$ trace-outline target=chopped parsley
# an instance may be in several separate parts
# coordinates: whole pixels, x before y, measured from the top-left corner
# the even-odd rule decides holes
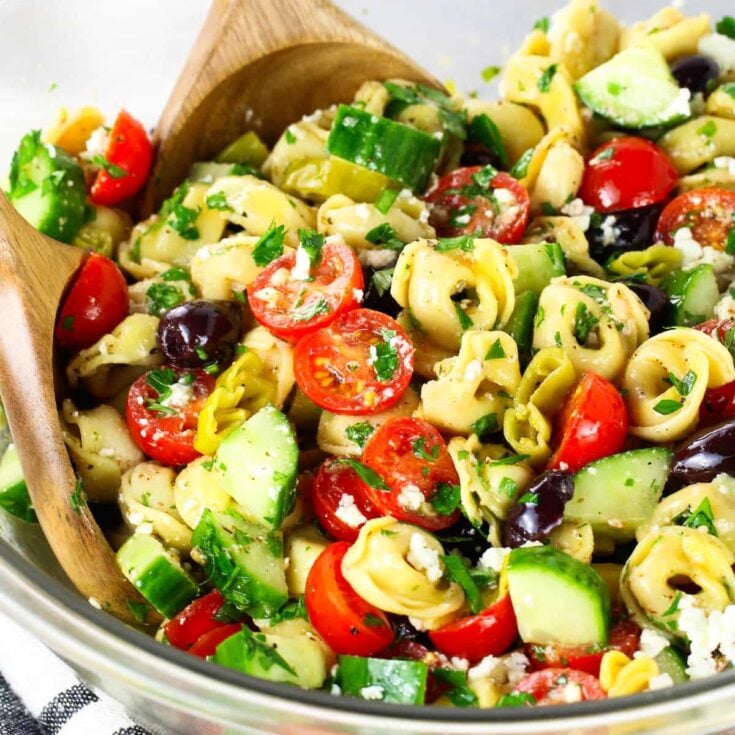
[[[701,527],[705,527],[710,535],[719,536],[714,521],[714,515],[709,498],[705,497],[693,512],[691,508],[673,519],[674,524],[695,529]]]
[[[490,65],[482,69],[480,73],[482,80],[487,83],[490,83],[501,73],[502,69],[500,66],[494,65]]]
[[[350,458],[339,458],[337,461],[348,466],[353,469],[360,479],[370,487],[385,492],[390,492],[390,488],[379,474],[372,469],[360,462]]]
[[[496,432],[499,428],[498,418],[496,413],[490,413],[481,417],[471,424],[472,431],[481,439],[488,435]]]
[[[580,345],[585,345],[590,333],[596,328],[600,320],[591,313],[583,302],[578,302],[576,307],[574,329],[574,334],[577,341]]]
[[[394,342],[397,336],[396,332],[392,330],[382,329],[381,334],[382,340],[371,347],[372,365],[377,379],[382,382],[388,382],[393,376],[398,367],[398,352]]]
[[[663,399],[656,404],[652,409],[661,415],[670,415],[681,409],[683,404],[677,401],[669,399]]]
[[[690,393],[697,380],[697,374],[690,369],[683,377],[680,381],[673,373],[669,372],[668,377],[668,382],[676,389],[680,396],[687,397]]]
[[[69,501],[72,509],[76,514],[80,514],[82,507],[86,504],[83,482],[81,477],[77,477],[75,485],[71,493]]]
[[[284,136],[286,141],[289,145],[293,145],[297,139],[295,135],[289,127],[285,130]]]
[[[552,81],[558,70],[558,64],[552,64],[545,70],[539,79],[537,85],[540,92],[547,93],[550,89]]]
[[[484,360],[489,360],[500,359],[506,357],[506,354],[501,343],[499,338],[497,338],[488,351],[485,356]]]
[[[431,504],[438,514],[444,516],[449,516],[456,510],[460,503],[460,495],[461,489],[459,485],[443,482],[438,484],[436,489],[430,501]]]
[[[363,448],[369,438],[375,430],[375,426],[367,421],[349,425],[345,430],[345,435],[348,440],[356,444],[361,448]]]
[[[735,40],[735,17],[731,16],[724,16],[716,25],[716,31],[720,34],[732,39]]]
[[[282,255],[284,251],[285,226],[281,225],[277,226],[273,222],[268,229],[260,238],[255,245],[252,254],[253,260],[257,266],[263,267]]]
[[[445,567],[445,574],[446,578],[457,583],[464,591],[470,606],[471,612],[475,614],[481,613],[485,606],[479,589],[475,581],[470,574],[465,563],[461,557],[451,554],[442,556]]]
[[[184,239],[189,240],[195,240],[199,238],[199,231],[195,224],[200,211],[199,208],[193,209],[184,205],[183,202],[187,195],[189,190],[189,186],[186,182],[175,190],[172,196],[163,203],[160,214],[163,220]]]
[[[365,238],[367,241],[374,245],[380,246],[384,249],[396,251],[401,251],[406,245],[398,238],[394,230],[390,224],[387,222],[377,226],[366,233]]]
[[[102,169],[113,179],[117,180],[126,177],[129,173],[123,168],[114,164],[102,155],[98,154],[93,156],[92,161],[95,165]]]
[[[543,307],[539,306],[534,317],[534,323],[533,321],[534,328],[538,328],[543,322],[545,318],[545,311]]]
[[[362,621],[365,626],[371,628],[379,628],[385,626],[385,621],[378,616],[373,613],[368,612],[363,618]]]
[[[323,235],[313,231],[299,230],[298,234],[300,242],[300,247],[307,253],[312,268],[321,262],[322,254],[322,250],[325,243],[325,239]]]
[[[371,283],[379,297],[381,297],[390,290],[394,273],[394,268],[388,268],[373,272]]]
[[[504,477],[501,481],[498,488],[499,492],[511,499],[514,499],[516,497],[519,487],[518,483],[510,477]]]
[[[517,161],[509,173],[516,179],[524,179],[527,175],[529,166],[535,152],[535,146],[526,150]]]
[[[455,707],[476,707],[480,704],[477,695],[467,682],[467,676],[465,672],[456,669],[444,668],[436,668],[431,671],[434,679],[442,685],[443,693]]]
[[[548,17],[544,16],[537,20],[532,26],[532,30],[539,30],[543,32],[543,33],[547,33],[549,29],[550,25],[550,21]]]
[[[184,302],[185,298],[182,292],[178,287],[171,283],[152,283],[146,291],[146,304],[148,313],[155,316],[159,316],[176,306]]]
[[[697,134],[710,140],[714,137],[717,132],[717,125],[714,120],[709,120],[698,129],[697,130]]]
[[[473,327],[474,323],[470,317],[466,312],[460,303],[454,303],[455,309],[459,321],[460,327],[463,332]]]
[[[614,157],[615,153],[615,148],[611,146],[606,148],[590,160],[590,164],[595,165],[595,164],[610,160]]]
[[[502,696],[495,705],[495,707],[507,707],[518,708],[531,706],[535,706],[537,703],[536,697],[532,694],[523,692],[511,692]]]
[[[427,440],[423,437],[417,437],[411,444],[413,455],[428,462],[433,462],[437,460],[439,456],[440,448],[439,444],[434,444],[428,452]]]
[[[539,497],[538,493],[526,492],[518,500],[518,504],[534,505],[538,505],[539,501]]]
[[[322,315],[328,314],[331,310],[329,305],[324,298],[318,298],[307,305],[293,312],[292,317],[294,321],[302,322],[303,321],[308,321]]]
[[[530,455],[524,454],[518,454],[514,455],[510,455],[500,459],[490,462],[491,466],[500,466],[513,465],[530,459]]]
[[[233,211],[231,206],[227,202],[227,198],[223,191],[219,191],[207,196],[206,201],[207,207],[214,210],[227,211]]]
[[[452,238],[439,238],[434,247],[437,252],[444,253],[456,250],[461,250],[470,253],[474,251],[475,243],[475,238],[470,235],[464,235]]]
[[[725,84],[721,87],[722,91],[729,95],[731,98],[735,99],[735,82],[731,82]]]

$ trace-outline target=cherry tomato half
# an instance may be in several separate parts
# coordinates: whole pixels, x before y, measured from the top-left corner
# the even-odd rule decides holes
[[[414,350],[410,340],[397,322],[386,314],[366,309],[355,309],[340,316],[328,326],[305,336],[296,345],[294,356],[294,372],[298,387],[318,406],[334,413],[353,415],[367,415],[385,410],[396,403],[409,385],[413,372]]]
[[[351,545],[346,542],[335,542],[322,552],[312,567],[307,578],[305,594],[305,605],[309,619],[315,630],[337,654],[346,655],[371,656],[389,645],[394,637],[392,626],[384,613],[361,598],[348,583],[341,570],[342,562]]]
[[[701,423],[705,425],[712,425],[735,417],[735,381],[716,388],[707,390],[700,408],[699,418]],[[716,339],[730,350],[735,358],[735,320],[731,319],[718,320],[714,318],[699,325],[695,328]]]
[[[499,173],[491,167],[473,166],[456,170],[442,177],[434,188],[426,194],[425,199],[430,206],[430,221],[441,237],[454,237],[464,235],[474,235],[492,238],[500,243],[511,244],[519,242],[527,226],[530,212],[530,199],[527,190],[511,176],[505,173]]]
[[[164,631],[167,640],[171,645],[186,651],[205,634],[223,625],[221,621],[216,620],[216,615],[225,603],[224,598],[218,590],[214,590],[209,593],[193,601],[164,625]]]
[[[569,668],[551,668],[531,673],[519,682],[513,690],[513,693],[523,693],[530,694],[535,698],[538,705],[544,705],[565,704],[582,701],[605,699],[606,695],[597,678],[587,673]]]
[[[164,398],[165,391],[159,392],[156,379],[163,371],[150,371],[137,379],[129,389],[126,407],[126,417],[131,436],[143,452],[153,459],[167,465],[176,466],[186,464],[201,455],[193,446],[197,428],[198,416],[203,404],[214,389],[215,378],[201,370],[182,370],[175,368],[165,368],[174,383],[182,387],[175,389],[181,394],[181,398],[176,396],[168,401]]]
[[[118,115],[110,131],[108,143],[104,156],[108,166],[99,170],[91,189],[91,200],[98,205],[113,206],[120,203],[136,194],[143,186],[148,178],[153,158],[153,149],[147,133],[142,124],[123,110]]]
[[[548,469],[563,469],[574,472],[590,462],[619,452],[622,448],[627,435],[629,422],[627,410],[622,397],[614,385],[598,374],[590,372],[584,374],[574,390],[567,399],[562,410],[558,432],[558,448],[549,463]]]
[[[612,628],[608,645],[604,647],[594,646],[573,646],[542,645],[526,644],[525,650],[530,662],[531,671],[535,671],[552,668],[562,668],[567,667],[584,672],[599,678],[601,662],[605,653],[611,650],[621,651],[631,659],[639,647],[641,630],[636,623],[630,620],[622,620]]]
[[[95,253],[89,256],[76,276],[59,312],[55,332],[57,345],[68,348],[82,348],[89,347],[115,328],[128,314],[129,307],[127,285],[121,272],[114,262],[104,256]]]
[[[450,657],[465,658],[474,664],[489,655],[498,656],[508,650],[517,637],[518,633],[516,618],[509,595],[507,594],[480,614],[460,619],[428,634],[432,642],[440,652]]]
[[[296,341],[306,334],[333,322],[338,315],[359,305],[363,295],[364,284],[362,270],[353,249],[342,243],[327,242],[323,247],[320,261],[302,274],[297,274],[297,254],[293,252],[286,253],[269,264],[248,287],[248,302],[255,318],[272,332],[286,340]]]
[[[664,201],[678,185],[679,175],[672,163],[663,151],[652,142],[639,137],[618,137],[597,148],[588,159],[579,195],[585,203],[602,213],[616,212],[648,206]]]
[[[719,188],[693,190],[680,195],[667,205],[660,217],[656,234],[656,239],[669,245],[673,244],[675,233],[682,228],[690,228],[693,239],[703,246],[710,246],[724,251],[730,242],[735,247],[735,192]]]
[[[389,489],[366,486],[367,496],[375,508],[382,513],[432,531],[448,528],[459,520],[460,512],[457,508],[443,515],[431,504],[437,494],[451,493],[451,488],[458,485],[459,479],[443,438],[436,428],[422,419],[406,417],[395,417],[379,427],[369,439],[364,449],[362,461],[384,479]]]
[[[379,515],[368,498],[366,485],[359,477],[353,468],[338,458],[329,458],[321,465],[315,478],[311,496],[314,509],[320,524],[331,536],[342,541],[354,542],[357,538],[360,529],[366,521]]]
[[[190,654],[203,658],[214,655],[216,651],[217,646],[225,640],[241,631],[243,627],[241,623],[236,623],[232,624],[221,624],[216,628],[202,635],[189,649]]]

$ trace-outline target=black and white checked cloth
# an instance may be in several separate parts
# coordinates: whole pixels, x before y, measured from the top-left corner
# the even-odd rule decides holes
[[[0,613],[0,735],[152,735],[148,731],[133,722],[125,713],[121,706],[101,693],[92,691],[82,684],[74,672],[36,639]]]

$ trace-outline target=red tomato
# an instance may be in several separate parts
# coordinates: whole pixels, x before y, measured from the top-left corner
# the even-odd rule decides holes
[[[525,650],[530,662],[531,671],[536,671],[551,668],[560,668],[567,667],[599,677],[601,661],[604,654],[611,650],[619,650],[631,658],[639,648],[641,629],[637,624],[630,620],[623,620],[612,627],[608,645],[604,647],[594,646],[573,646],[542,645],[526,644]]]
[[[179,380],[190,374],[192,398],[183,406],[173,405],[169,406],[161,405],[161,395],[151,382],[160,371],[151,371],[143,375],[134,382],[129,390],[126,407],[127,423],[133,439],[143,452],[153,459],[167,465],[177,466],[189,463],[201,455],[193,446],[197,428],[198,416],[203,404],[214,389],[215,378],[201,370],[182,370],[175,368],[168,368]]]
[[[681,194],[668,204],[662,213],[657,226],[656,239],[670,245],[674,242],[675,233],[682,228],[690,228],[693,238],[703,246],[711,246],[719,250],[725,250],[730,242],[735,248],[735,192],[719,188],[699,189]]]
[[[60,346],[68,348],[82,348],[89,347],[116,327],[128,314],[129,309],[127,284],[118,267],[109,259],[99,254],[91,254],[75,277],[59,312],[55,332],[56,341]]]
[[[272,332],[285,339],[295,342],[303,336],[333,322],[338,315],[358,306],[363,296],[364,283],[362,270],[353,249],[342,243],[326,243],[323,247],[321,259],[317,265],[312,266],[308,275],[296,277],[294,273],[297,257],[295,252],[287,253],[270,263],[248,287],[248,302],[255,318]]]
[[[606,695],[597,678],[587,673],[569,668],[551,668],[531,673],[519,682],[513,690],[513,693],[525,693],[534,696],[538,705],[568,704],[573,702],[605,699]]]
[[[672,163],[663,151],[652,142],[638,137],[618,137],[596,149],[588,159],[579,195],[587,205],[602,213],[614,212],[649,206],[664,201],[678,185],[679,175]]]
[[[492,167],[473,166],[456,170],[442,177],[434,188],[426,194],[425,199],[430,205],[430,221],[441,237],[454,237],[464,235],[473,235],[492,238],[501,243],[511,244],[519,242],[527,226],[530,212],[530,199],[527,190],[508,174],[495,171]]]
[[[695,326],[696,329],[718,340],[730,349],[735,347],[735,320],[729,319],[720,320],[712,319]]]
[[[171,645],[186,651],[205,634],[224,625],[214,617],[224,604],[224,598],[218,590],[213,591],[195,600],[170,620],[164,624],[164,631],[167,640]]]
[[[342,561],[350,546],[348,542],[335,542],[322,552],[312,567],[307,578],[305,594],[305,605],[309,619],[315,630],[337,654],[344,655],[371,656],[390,644],[394,636],[392,627],[386,615],[380,610],[362,599],[348,583],[341,571]]]
[[[110,166],[106,169],[102,168],[97,175],[91,189],[91,200],[97,205],[113,206],[131,197],[141,189],[146,181],[152,164],[153,152],[151,143],[143,125],[123,110],[118,115],[110,131],[108,142],[104,157]]]
[[[704,425],[711,425],[735,417],[735,381],[716,388],[707,390],[700,408],[699,419]],[[735,320],[729,319],[722,320],[712,319],[697,326],[696,328],[721,342],[735,357]]]
[[[321,465],[315,479],[311,497],[314,510],[322,527],[333,537],[342,541],[354,542],[357,538],[360,529],[368,519],[377,517],[379,515],[368,499],[366,486],[352,467],[337,458],[330,458]],[[340,505],[345,496],[352,499],[350,503],[365,517],[365,521],[352,525],[346,512],[340,512]]]
[[[518,634],[516,619],[509,594],[500,599],[481,613],[455,621],[437,630],[429,632],[429,637],[438,650],[447,656],[467,659],[472,663],[476,663],[489,655],[498,656],[508,650],[516,639]]]
[[[379,427],[369,439],[364,449],[362,461],[382,477],[389,489],[366,486],[367,497],[379,512],[432,531],[448,528],[459,520],[460,512],[457,508],[447,515],[439,514],[430,504],[436,493],[445,489],[444,485],[458,486],[459,479],[443,438],[436,428],[422,419],[406,417],[395,417]]]
[[[585,465],[597,459],[617,453],[622,449],[629,426],[627,410],[622,397],[614,385],[598,374],[590,372],[584,374],[574,390],[566,400],[561,416],[558,431],[559,441],[557,450],[550,460],[548,469],[566,469],[571,472],[575,472]]]
[[[242,623],[235,623],[233,624],[222,624],[217,628],[206,633],[199,638],[189,650],[190,654],[203,658],[214,655],[218,645],[228,638],[242,630]]]
[[[297,384],[312,401],[322,408],[337,414],[366,415],[383,411],[395,404],[407,388],[413,375],[414,351],[411,342],[399,324],[389,316],[369,309],[355,309],[340,316],[329,326],[307,335],[297,343],[294,355],[294,371]]]

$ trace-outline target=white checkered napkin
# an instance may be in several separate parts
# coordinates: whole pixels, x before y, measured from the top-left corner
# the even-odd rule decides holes
[[[135,724],[117,703],[100,693],[95,693],[81,683],[75,673],[36,639],[8,618],[0,614],[0,735],[152,735],[148,731]]]

